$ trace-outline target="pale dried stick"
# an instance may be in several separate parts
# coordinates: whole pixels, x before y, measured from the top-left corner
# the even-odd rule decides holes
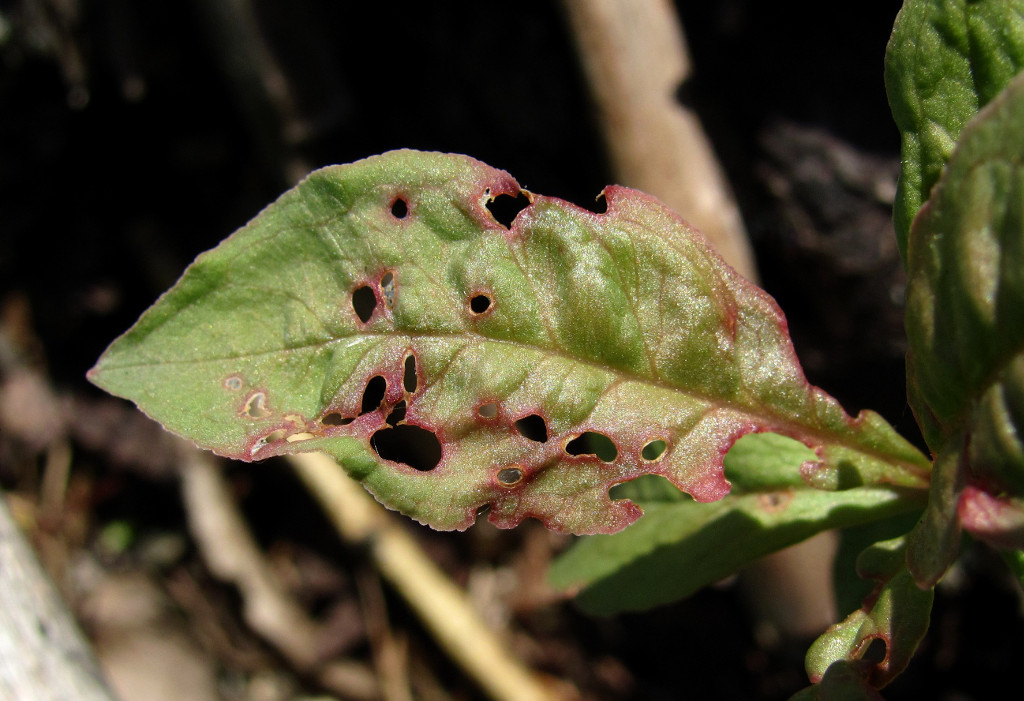
[[[340,660],[322,661],[317,648],[322,630],[287,593],[268,566],[239,511],[214,457],[189,446],[182,449],[182,491],[191,531],[210,570],[219,579],[233,583],[238,587],[243,603],[246,622],[261,636],[277,648],[292,665],[302,673],[313,675],[326,687],[349,698],[378,698],[379,692],[367,674],[358,674],[355,666]]]
[[[382,575],[405,599],[452,658],[494,699],[501,701],[555,700],[561,697],[513,656],[472,607],[463,592],[429,559],[415,541],[394,521],[394,517],[385,511],[329,457],[320,453],[300,453],[289,458],[302,478],[346,541],[365,544]]]
[[[713,150],[695,113],[675,99],[678,90],[692,73],[685,40],[671,3],[666,0],[563,0],[597,111],[614,174],[619,183],[655,195],[700,230],[733,268],[752,281],[758,276],[741,216]]]
[[[89,645],[77,627],[71,615],[8,511],[5,496],[0,492],[0,699],[31,699],[42,701],[73,699],[84,701],[114,701],[113,695],[103,678]]]
[[[190,527],[208,567],[217,578],[234,583],[242,596],[244,617],[249,625],[279,648],[285,656],[302,671],[311,671],[317,660],[315,645],[317,630],[298,605],[290,600],[269,569],[238,510],[214,459],[198,451],[184,450],[185,456],[182,466],[182,490]]]
[[[382,696],[384,701],[413,701],[408,668],[408,642],[404,635],[395,633],[391,628],[388,619],[387,606],[379,572],[374,567],[363,564],[356,578],[357,589],[362,606],[364,623],[376,669]]]

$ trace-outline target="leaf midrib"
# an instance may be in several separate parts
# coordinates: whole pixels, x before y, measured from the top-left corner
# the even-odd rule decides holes
[[[238,355],[215,356],[196,359],[175,359],[106,365],[100,371],[172,365],[193,365],[320,349],[351,339],[407,337],[413,339],[465,339],[468,344],[496,343],[558,357],[598,370],[611,373],[617,376],[616,384],[623,381],[631,381],[686,395],[715,409],[728,409],[759,419],[764,423],[794,428],[794,432],[813,438],[821,445],[839,445],[892,464],[908,467],[914,474],[920,471],[919,465],[896,458],[888,452],[880,451],[847,438],[774,412],[756,409],[736,401],[713,397],[699,391],[671,384],[663,379],[644,376],[633,371],[603,364],[593,360],[572,355],[560,349],[548,349],[517,341],[491,338],[471,331],[444,333],[402,333],[390,332],[365,332],[355,336],[340,337],[303,345]],[[808,382],[806,387],[812,392],[818,392],[835,401],[832,397]],[[844,415],[853,422],[858,422],[859,417],[851,417],[843,411]]]

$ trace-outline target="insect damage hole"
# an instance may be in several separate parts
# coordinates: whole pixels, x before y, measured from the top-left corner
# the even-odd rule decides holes
[[[404,362],[403,383],[403,388],[407,393],[412,394],[417,391],[418,385],[417,363],[414,355],[411,354],[406,357]]]
[[[351,300],[352,306],[357,316],[362,323],[367,323],[372,316],[377,304],[376,296],[372,288],[367,285],[363,285],[353,291]]]
[[[529,440],[537,442],[545,442],[549,439],[545,420],[540,416],[536,414],[532,414],[515,421],[514,426],[518,433]]]
[[[501,194],[488,200],[486,206],[494,219],[506,229],[510,229],[517,215],[532,203],[526,192],[521,190],[516,196]]]
[[[393,427],[399,424],[405,418],[407,407],[406,402],[403,400],[398,402],[386,418],[384,422]]]
[[[613,441],[604,434],[592,431],[587,431],[565,444],[565,453],[575,456],[588,455],[593,455],[605,462],[613,462],[617,457],[618,451]]]
[[[371,438],[371,446],[380,458],[407,465],[418,471],[432,471],[439,463],[442,456],[442,448],[440,442],[434,433],[419,426],[408,424],[402,424],[376,431]]]
[[[595,199],[593,202],[583,206],[582,208],[594,214],[601,215],[606,214],[608,209],[608,205],[606,196],[604,192],[601,192]]]
[[[651,441],[644,445],[641,451],[641,457],[646,461],[655,461],[661,458],[664,454],[667,448],[667,442],[661,439],[657,439]]]
[[[395,278],[393,273],[389,271],[383,275],[380,281],[380,289],[384,304],[387,309],[393,309],[395,300]]]
[[[497,417],[498,411],[498,405],[494,402],[488,402],[477,407],[477,416],[483,419],[493,419]]]
[[[470,310],[477,315],[482,314],[490,308],[492,302],[490,296],[486,294],[477,294],[470,299]]]
[[[636,478],[616,484],[607,492],[611,500],[629,499],[640,501],[676,501],[685,500],[689,498],[670,481],[662,475],[645,474]]]
[[[274,443],[284,439],[287,435],[287,431],[283,428],[272,431],[261,439],[264,444]]]
[[[401,197],[397,197],[391,205],[390,211],[393,216],[398,219],[403,219],[409,214],[409,209],[407,201]]]
[[[340,412],[331,412],[327,414],[320,420],[321,424],[328,426],[342,426],[353,422],[353,418],[344,417]]]
[[[243,409],[243,413],[250,418],[255,419],[261,419],[270,416],[271,412],[266,405],[266,395],[262,392],[256,392],[248,398]]]
[[[524,474],[523,470],[517,467],[507,467],[498,471],[496,476],[498,481],[505,486],[513,486],[522,480]]]
[[[371,412],[377,410],[380,406],[384,399],[387,387],[386,379],[383,376],[377,375],[371,378],[367,383],[362,396],[361,403],[360,416]]]
[[[862,656],[863,659],[877,666],[882,664],[888,656],[888,647],[885,640],[880,637],[875,637],[868,645]]]

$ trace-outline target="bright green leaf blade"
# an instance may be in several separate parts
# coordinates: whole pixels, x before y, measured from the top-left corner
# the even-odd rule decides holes
[[[870,684],[877,689],[882,688],[905,669],[927,631],[934,594],[933,589],[920,589],[905,566],[905,539],[899,538],[876,544],[864,552],[858,560],[858,568],[863,576],[879,580],[880,586],[866,601],[864,607],[852,613],[843,621],[829,628],[809,649],[806,659],[807,672],[813,683],[821,680],[832,665],[846,663],[866,664],[865,654],[876,639],[885,643],[885,653],[878,662],[870,660],[871,668],[862,670]]]
[[[323,450],[337,459],[382,502],[438,529],[467,528],[485,505],[493,522],[506,528],[534,516],[554,529],[579,533],[615,532],[640,517],[640,509],[627,500],[609,500],[608,488],[647,473],[660,474],[701,501],[717,500],[729,492],[721,457],[743,433],[772,431],[797,438],[819,454],[808,475],[853,472],[871,480],[922,487],[929,463],[874,413],[850,419],[834,399],[807,383],[790,343],[784,318],[772,299],[734,273],[680,217],[646,195],[617,186],[606,189],[607,213],[595,214],[554,198],[524,193],[508,174],[463,156],[400,151],[315,172],[211,252],[201,255],[172,289],[105,353],[89,377],[106,390],[129,398],[171,430],[221,454],[250,461],[297,451]],[[504,195],[521,196],[526,206],[511,222],[498,222],[487,204]]]
[[[897,238],[900,250],[905,253],[908,233],[913,219],[928,197],[952,151],[962,128],[973,115],[998,94],[1024,65],[1024,0],[907,0],[898,16],[886,55],[885,76],[890,105],[901,134],[903,163],[894,210]]]
[[[728,496],[716,503],[704,504],[691,501],[645,504],[645,517],[618,534],[586,537],[555,561],[548,577],[556,588],[579,592],[576,602],[591,613],[604,614],[646,609],[683,598],[739,569],[762,556],[801,541],[823,530],[847,527],[922,508],[924,496],[917,490],[863,487],[832,493],[804,487]]]
[[[800,469],[807,463],[816,463],[816,456],[809,448],[795,440],[772,433],[747,435],[737,441],[725,457],[724,464],[727,477],[733,486],[733,493],[774,491],[790,488],[802,488],[806,486]]]
[[[907,320],[909,397],[938,463],[954,471],[935,480],[932,505],[911,547],[911,566],[922,584],[933,583],[941,573],[935,566],[950,559],[950,549],[958,543],[955,510],[963,488],[972,485],[997,495],[1024,496],[1024,164],[1024,79],[1021,75],[964,129],[959,143],[933,193],[912,228],[908,252]],[[998,543],[1000,536],[984,529],[974,529],[975,534]],[[945,532],[943,546],[931,536]]]

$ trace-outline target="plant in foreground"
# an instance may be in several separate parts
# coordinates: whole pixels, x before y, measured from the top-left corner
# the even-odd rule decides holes
[[[168,429],[222,455],[249,461],[303,451],[325,451],[385,504],[437,529],[465,529],[484,511],[497,526],[512,527],[531,516],[564,533],[611,535],[582,540],[556,563],[551,577],[592,611],[609,612],[646,607],[680,598],[764,555],[827,529],[876,524],[876,539],[855,560],[864,585],[836,582],[852,613],[813,644],[807,659],[811,695],[843,689],[872,693],[904,669],[927,628],[933,587],[957,555],[963,530],[1002,549],[1018,577],[1024,577],[1024,79],[1013,78],[1024,61],[1024,4],[1013,2],[911,2],[901,11],[887,56],[886,76],[894,113],[903,135],[904,164],[896,210],[897,233],[907,265],[908,389],[932,457],[926,458],[872,411],[850,418],[832,397],[808,383],[794,354],[783,315],[771,298],[728,268],[693,229],[654,199],[623,187],[608,187],[596,212],[522,190],[510,175],[463,156],[400,151],[317,171],[192,265],[177,284],[107,350],[89,377],[107,391],[129,398]],[[884,655],[864,655],[875,640],[884,641]]]

